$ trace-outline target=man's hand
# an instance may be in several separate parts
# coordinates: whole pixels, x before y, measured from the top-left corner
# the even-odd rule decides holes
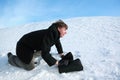
[[[63,58],[64,57],[64,53],[60,53],[60,57]]]

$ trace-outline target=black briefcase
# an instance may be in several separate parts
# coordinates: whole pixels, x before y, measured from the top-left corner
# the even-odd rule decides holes
[[[81,59],[78,59],[70,61],[68,65],[66,66],[58,66],[59,73],[65,73],[77,71],[82,71],[83,70],[83,66],[80,60]]]

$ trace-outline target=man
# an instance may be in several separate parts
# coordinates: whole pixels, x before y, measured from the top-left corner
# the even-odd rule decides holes
[[[36,59],[33,59],[39,56],[41,56],[46,62],[49,66],[56,65],[64,65],[68,64],[68,61],[58,61],[49,53],[52,46],[55,45],[59,54],[61,57],[64,56],[62,46],[60,41],[60,37],[61,39],[67,32],[68,27],[67,24],[66,24],[61,20],[60,20],[56,22],[51,25],[48,29],[40,30],[32,32],[29,33],[24,35],[17,43],[16,50],[16,55],[18,56],[13,55],[9,51],[8,56],[8,61],[11,65],[16,66],[22,68],[26,70],[31,70],[35,68],[35,64],[36,64],[34,60]]]

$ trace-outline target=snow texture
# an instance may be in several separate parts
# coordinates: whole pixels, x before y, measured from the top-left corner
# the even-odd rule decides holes
[[[61,40],[62,45],[65,53],[71,51],[73,54],[75,59],[77,58],[81,59],[82,63],[84,67],[84,71],[65,73],[59,74],[57,66],[54,66],[50,67],[46,64],[44,60],[41,60],[41,61],[40,65],[35,68],[34,70],[30,71],[26,71],[22,69],[9,65],[8,62],[7,53],[9,52],[13,52],[11,53],[16,54],[15,51],[16,44],[19,39],[25,34],[32,31],[48,28],[54,21],[48,22],[40,22],[28,24],[22,26],[10,28],[0,29],[0,80],[120,80],[120,17],[110,17],[102,16],[100,17],[82,17],[67,19],[63,20],[68,24],[69,28],[66,36],[64,36]],[[60,59],[57,53],[55,46],[53,46],[51,50],[51,54],[57,59],[59,60]]]

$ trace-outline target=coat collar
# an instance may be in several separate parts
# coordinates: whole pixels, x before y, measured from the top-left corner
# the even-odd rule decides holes
[[[58,27],[56,25],[52,25],[47,29],[51,32],[52,31],[56,34],[59,39],[60,37],[60,32],[58,31]]]

